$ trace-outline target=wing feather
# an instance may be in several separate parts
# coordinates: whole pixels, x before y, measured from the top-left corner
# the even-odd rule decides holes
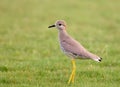
[[[72,38],[70,37],[68,37],[68,38],[61,41],[60,42],[62,47],[65,52],[67,52],[67,54],[71,55],[75,55],[72,57],[78,57],[85,58],[90,57],[88,55],[89,53],[81,44]]]

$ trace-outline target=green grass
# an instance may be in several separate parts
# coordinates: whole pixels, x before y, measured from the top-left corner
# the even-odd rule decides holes
[[[120,1],[118,0],[61,0],[63,1],[57,0],[1,0],[0,3],[0,87],[118,87],[120,84]],[[63,54],[60,51],[57,34],[59,32],[55,29],[48,29],[47,27],[52,24],[58,19],[62,19],[66,21],[68,25],[67,30],[71,36],[72,36],[80,42],[90,51],[103,57],[103,61],[101,63],[97,63],[93,61],[89,60],[83,61],[85,60],[76,60],[77,69],[76,74],[75,83],[70,85],[67,84],[68,79],[71,72],[71,61]]]

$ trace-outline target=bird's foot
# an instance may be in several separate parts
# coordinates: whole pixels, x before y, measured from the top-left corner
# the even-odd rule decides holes
[[[75,71],[72,71],[72,72],[69,79],[68,84],[72,83],[70,82],[74,83]]]

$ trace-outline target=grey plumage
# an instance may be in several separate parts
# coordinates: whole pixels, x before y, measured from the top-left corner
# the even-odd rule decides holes
[[[65,54],[71,58],[77,58],[80,59],[78,58],[85,59],[92,59],[99,62],[101,61],[101,58],[85,49],[81,44],[70,36],[66,31],[66,25],[65,21],[61,20],[59,20],[54,24],[56,25],[49,26],[49,28],[54,27],[56,27],[58,29],[59,33],[58,37],[59,37],[60,46],[62,50]]]

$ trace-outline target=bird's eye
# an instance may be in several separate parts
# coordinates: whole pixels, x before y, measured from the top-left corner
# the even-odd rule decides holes
[[[62,24],[59,24],[60,27]]]

